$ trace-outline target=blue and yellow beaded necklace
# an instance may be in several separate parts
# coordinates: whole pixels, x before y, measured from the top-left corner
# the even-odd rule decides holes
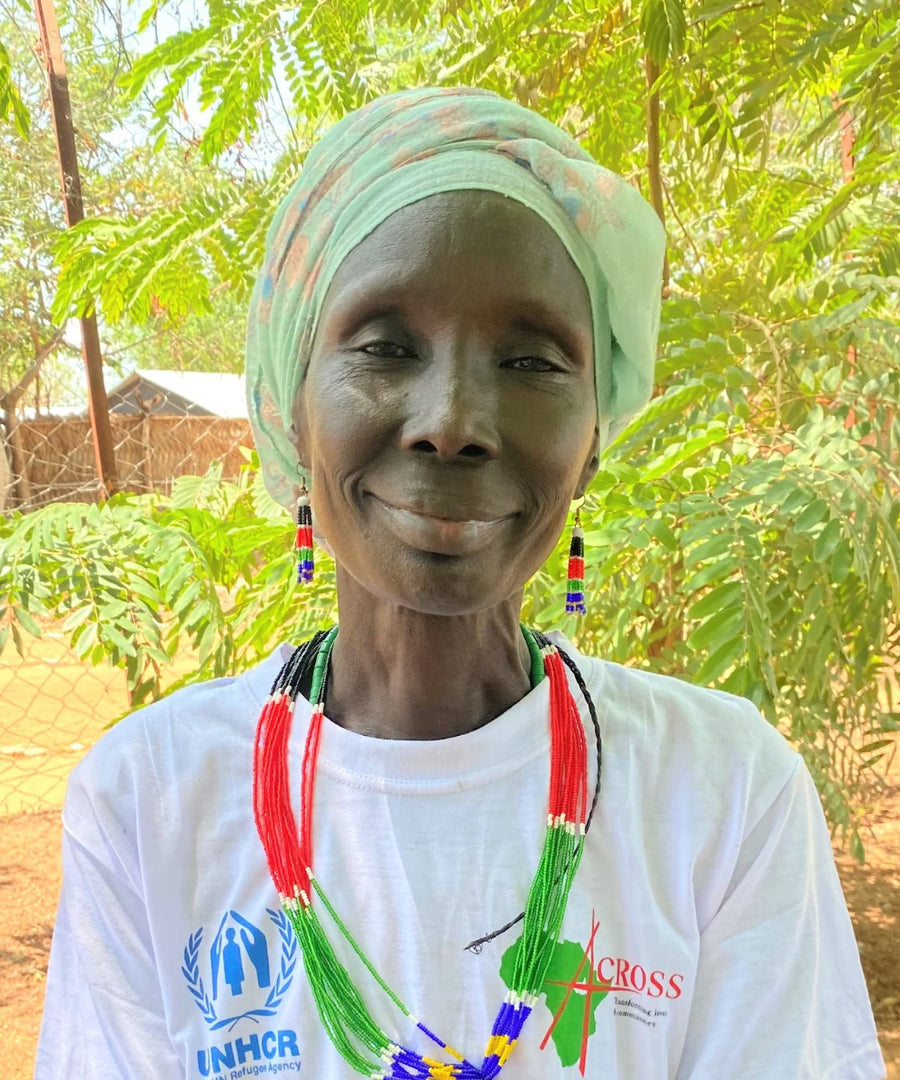
[[[532,660],[532,686],[546,676],[550,683],[551,760],[547,827],[542,853],[523,912],[505,926],[466,947],[479,952],[482,945],[520,921],[523,925],[510,986],[498,1010],[480,1065],[471,1062],[416,1017],[376,971],[335,910],[312,871],[312,820],[317,756],[322,727],[328,663],[337,633],[337,626],[299,647],[284,665],[263,708],[257,728],[254,756],[254,815],[274,884],[299,942],[308,979],[322,1024],[336,1049],[357,1073],[380,1080],[490,1080],[498,1075],[509,1058],[540,992],[559,934],[570,891],[599,794],[601,757],[600,731],[594,707],[579,671],[571,659],[540,633],[521,628]],[[453,1060],[441,1061],[393,1042],[373,1019],[361,995],[327,938],[313,899],[317,899],[373,978],[406,1018]],[[312,712],[304,748],[301,782],[301,824],[298,830],[290,802],[287,750],[295,701],[310,670]],[[564,666],[569,666],[587,703],[597,739],[597,774],[593,800],[588,811],[587,747],[582,721],[569,688]]]

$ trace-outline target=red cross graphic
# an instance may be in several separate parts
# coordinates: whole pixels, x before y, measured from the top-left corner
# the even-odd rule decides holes
[[[606,993],[613,988],[611,983],[605,983],[595,980],[594,941],[599,925],[592,910],[592,923],[591,934],[582,958],[570,982],[547,980],[552,984],[566,987],[566,993],[539,1047],[544,1049],[555,1027],[566,1007],[573,989],[585,993],[585,999],[582,1032],[582,1041],[579,1065],[580,1075],[585,1076],[592,993]],[[587,981],[578,981],[587,962],[588,964]]]

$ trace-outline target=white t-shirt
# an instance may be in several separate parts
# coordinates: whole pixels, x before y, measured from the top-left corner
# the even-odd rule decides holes
[[[857,951],[817,794],[801,758],[746,700],[575,654],[597,708],[603,735],[602,792],[545,987],[503,1074],[513,1080],[664,1080],[882,1080],[884,1068]],[[294,938],[279,909],[251,812],[253,739],[260,708],[289,649],[285,646],[244,675],[192,686],[123,720],[98,743],[71,775],[64,813],[64,880],[51,957],[35,1080],[163,1080],[291,1075],[318,1080],[349,1080],[356,1075],[333,1048],[320,1023]],[[463,946],[509,921],[523,908],[544,838],[548,776],[548,685],[546,680],[503,715],[470,734],[438,741],[378,740],[325,723],[320,746],[313,839],[316,874],[343,920],[382,976],[418,1018],[478,1064],[501,1000],[519,925],[473,954]],[[322,911],[323,924],[375,1017],[391,1038],[441,1058],[379,990]],[[291,737],[292,790],[297,793],[300,756],[310,709],[300,700]],[[571,684],[593,746],[592,729],[575,682]]]

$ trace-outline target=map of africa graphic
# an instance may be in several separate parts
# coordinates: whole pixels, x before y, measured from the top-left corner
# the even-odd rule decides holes
[[[554,1020],[549,1034],[563,1067],[574,1065],[584,1056],[586,1040],[596,1031],[595,1014],[597,1004],[607,996],[607,991],[594,988],[592,958],[581,944],[569,941],[560,941],[555,947],[541,994]],[[509,989],[514,970],[516,953],[520,939],[504,952],[501,962],[500,977]],[[589,985],[587,993],[574,987]]]

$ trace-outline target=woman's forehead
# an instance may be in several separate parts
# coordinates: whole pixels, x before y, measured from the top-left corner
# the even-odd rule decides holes
[[[389,215],[350,252],[339,270],[383,258],[392,251],[399,251],[406,255],[416,248],[438,245],[444,255],[472,245],[473,240],[482,243],[490,241],[496,246],[506,245],[535,254],[544,249],[548,254],[558,252],[571,261],[560,238],[538,214],[517,200],[492,191],[467,189],[436,193],[407,205]]]
[[[468,190],[439,193],[405,207],[389,216],[347,255],[332,280],[325,299],[323,315],[396,296],[408,302],[436,297],[448,302],[455,298],[461,304],[480,299],[494,307],[540,306],[571,322],[582,323],[585,334],[591,332],[590,299],[587,286],[559,237],[541,217],[516,200],[490,191]]]

